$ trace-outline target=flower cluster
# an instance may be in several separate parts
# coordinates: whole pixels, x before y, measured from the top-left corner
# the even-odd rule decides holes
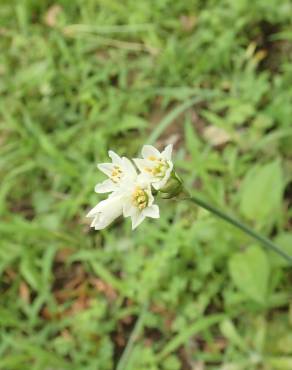
[[[173,164],[171,160],[172,150],[172,145],[169,145],[161,152],[151,145],[144,145],[142,149],[142,158],[136,158],[131,161],[125,157],[121,157],[112,151],[109,151],[109,156],[113,162],[109,163],[98,164],[98,168],[108,177],[105,181],[96,185],[95,190],[98,193],[111,193],[107,198],[96,205],[86,216],[93,218],[91,226],[98,230],[105,228],[117,218],[122,215],[125,217],[131,217],[132,225],[133,230],[147,217],[154,218],[159,218],[159,209],[158,205],[154,204],[154,198],[153,193],[160,191],[163,192],[163,188],[168,188],[167,185],[173,172]]]

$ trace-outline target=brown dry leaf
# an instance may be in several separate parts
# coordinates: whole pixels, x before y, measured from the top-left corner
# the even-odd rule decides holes
[[[60,5],[56,4],[54,5],[52,5],[47,11],[44,16],[44,23],[48,26],[53,28],[54,27],[57,25],[57,19],[58,15],[62,12],[62,8]]]
[[[67,261],[68,258],[72,255],[74,251],[70,248],[65,248],[58,251],[57,252],[55,257],[55,261],[58,262],[62,263]]]
[[[131,316],[126,316],[122,318],[121,319],[120,321],[124,324],[127,325],[130,325],[133,321],[133,317]]]
[[[21,282],[19,288],[19,294],[21,299],[26,303],[30,303],[30,290],[28,286],[25,282]]]
[[[194,129],[199,136],[202,136],[205,129],[207,125],[206,121],[197,113],[196,109],[192,108],[194,109],[190,109],[191,119]]]
[[[166,308],[164,306],[156,304],[153,304],[151,307],[151,311],[154,313],[162,316],[164,320],[164,326],[166,330],[171,330],[174,319],[174,314]]]
[[[14,281],[17,276],[17,274],[13,269],[9,268],[8,267],[5,271],[5,272],[8,277],[10,281]]]
[[[61,310],[55,311],[52,312],[47,305],[43,307],[40,313],[42,318],[49,321],[52,320],[58,320],[62,318],[63,316],[63,312]]]
[[[76,301],[74,303],[71,308],[71,309],[66,312],[69,316],[73,314],[73,315],[81,311],[83,311],[87,309],[90,305],[90,298],[84,295],[80,295]]]
[[[205,368],[205,367],[204,363],[200,361],[197,361],[193,363],[192,366],[192,370],[204,370]]]
[[[41,317],[46,320],[52,320],[52,319],[57,317],[59,315],[56,315],[52,314],[48,307],[46,306],[44,306],[41,311]]]
[[[209,126],[204,129],[203,133],[203,137],[213,146],[218,147],[216,146],[221,146],[231,141],[232,138],[231,138],[230,134],[223,129],[215,126]]]
[[[72,276],[70,276],[70,280],[69,280],[64,284],[64,288],[70,290],[76,289],[76,288],[84,282],[86,281],[86,273],[83,266],[81,265],[75,265],[73,269],[72,270]]]
[[[153,313],[164,314],[167,312],[167,311],[164,305],[157,304],[153,304],[152,306],[151,304],[151,310]]]
[[[81,295],[77,297],[77,299],[72,303],[71,307],[65,310],[60,311],[56,313],[52,313],[46,305],[41,311],[41,315],[45,320],[60,319],[69,316],[71,316],[79,312],[87,309],[90,305],[90,298],[84,295]]]
[[[183,30],[188,32],[192,31],[197,23],[197,17],[194,15],[190,15],[188,16],[184,15],[180,17],[180,19]]]
[[[71,334],[68,329],[65,329],[61,331],[61,335],[64,339],[71,340],[73,339]]]
[[[0,28],[0,36],[4,36],[9,35],[9,30],[7,28],[1,27]]]
[[[126,345],[126,341],[124,337],[121,333],[117,333],[114,337],[114,339],[115,343],[119,346],[117,347],[124,347]]]
[[[46,320],[50,320],[52,317],[51,313],[46,305],[41,311],[41,315],[43,319],[44,318]]]
[[[173,326],[174,319],[175,319],[173,315],[167,315],[164,317],[164,321],[163,324],[166,331],[171,331]]]
[[[67,301],[72,299],[77,298],[77,299],[82,296],[87,295],[87,282],[85,281],[84,283],[69,289],[65,287],[64,289],[55,291],[53,293],[55,298],[58,303],[63,303]]]
[[[228,344],[227,340],[226,339],[222,337],[223,338],[216,338],[213,342],[209,344],[205,343],[204,346],[204,351],[207,352],[213,353],[217,353],[221,352],[225,350]]]
[[[61,318],[74,315],[89,308],[90,306],[91,299],[84,292],[80,294],[79,294],[72,304],[69,308],[61,312],[60,315]]]
[[[144,346],[147,347],[152,347],[153,345],[153,340],[150,338],[145,338],[144,341]]]
[[[118,295],[114,288],[110,285],[102,280],[98,278],[92,278],[90,281],[93,286],[97,289],[97,291],[104,294],[106,298],[110,301],[114,301],[117,297]]]
[[[61,304],[73,298],[77,298],[75,297],[78,296],[78,291],[74,290],[58,290],[53,293],[56,300],[59,304]]]

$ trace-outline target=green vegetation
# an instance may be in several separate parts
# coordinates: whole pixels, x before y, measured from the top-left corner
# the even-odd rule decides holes
[[[96,170],[96,163],[105,161],[109,147],[122,155],[135,156],[146,141],[161,147],[170,142],[175,143],[175,164],[190,190],[219,208],[236,216],[292,254],[291,213],[292,175],[292,4],[290,0],[122,0],[0,0],[0,253],[0,370],[7,370],[216,370],[292,370],[292,271],[284,259],[254,243],[249,237],[205,211],[187,203],[161,199],[161,219],[152,221],[146,220],[135,232],[131,231],[129,219],[124,220],[101,232],[90,231],[86,214],[101,198],[92,189],[104,177]]]

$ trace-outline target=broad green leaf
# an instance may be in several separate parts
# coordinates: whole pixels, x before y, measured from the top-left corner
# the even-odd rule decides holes
[[[259,303],[264,304],[267,298],[268,287],[270,268],[268,259],[263,249],[257,246],[252,246],[242,253],[237,253],[232,256],[229,262],[229,268],[232,280],[238,289],[244,293],[251,299]]]
[[[243,182],[240,195],[240,209],[243,215],[252,220],[264,221],[273,219],[279,210],[280,209],[284,185],[282,170],[280,162],[278,160],[259,167],[254,167],[248,172]]]

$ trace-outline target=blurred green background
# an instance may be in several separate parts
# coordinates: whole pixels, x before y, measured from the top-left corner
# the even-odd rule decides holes
[[[83,0],[0,0],[0,271],[1,275],[0,314],[0,370],[159,370],[249,370],[292,369],[292,271],[285,261],[260,247],[242,233],[201,209],[173,201],[160,201],[161,217],[158,221],[147,220],[133,233],[128,218],[101,232],[90,231],[86,213],[101,199],[93,190],[95,184],[104,178],[95,165],[107,159],[107,149],[113,149],[121,155],[136,156],[144,143],[153,143],[160,149],[169,143],[174,143],[176,168],[189,188],[211,203],[239,218],[292,254],[291,215],[292,177],[292,6],[291,0]]]

